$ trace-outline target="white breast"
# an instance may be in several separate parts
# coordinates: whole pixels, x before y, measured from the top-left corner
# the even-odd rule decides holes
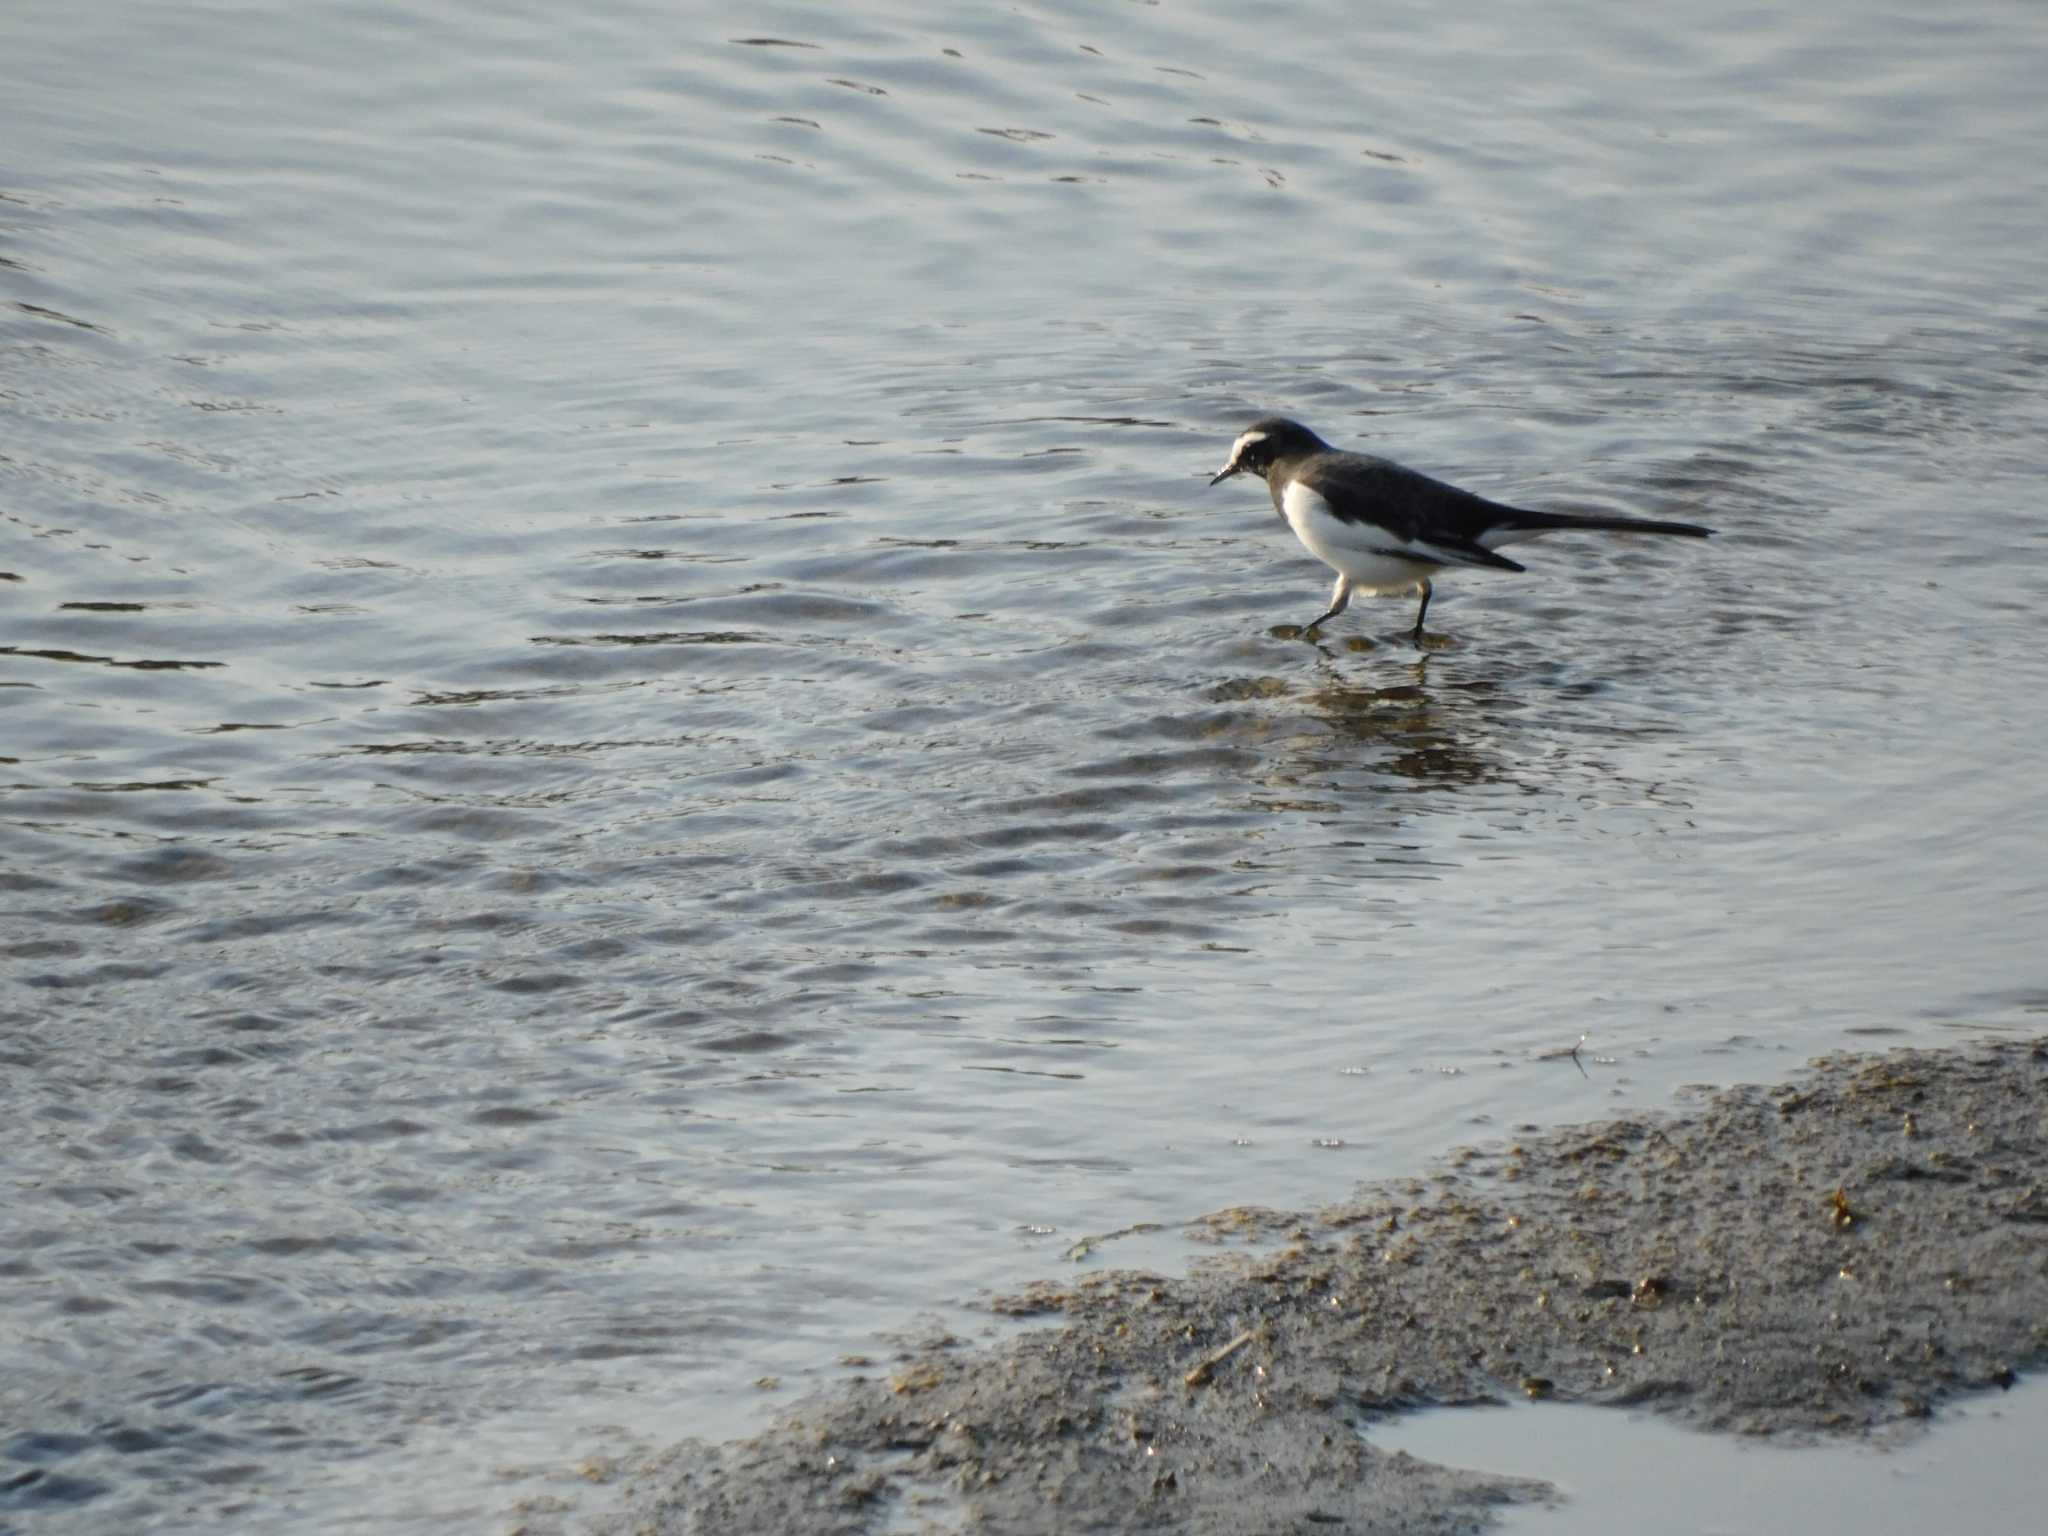
[[[1290,482],[1282,492],[1281,505],[1284,516],[1303,545],[1318,558],[1352,580],[1357,589],[1370,593],[1409,591],[1440,567],[1426,561],[1399,557],[1403,550],[1424,548],[1399,539],[1386,530],[1370,524],[1347,523],[1334,516],[1323,497],[1299,482]]]

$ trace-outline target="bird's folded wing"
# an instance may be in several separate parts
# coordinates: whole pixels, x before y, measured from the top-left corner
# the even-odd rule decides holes
[[[1474,543],[1449,539],[1417,539],[1377,546],[1374,552],[1393,558],[1411,560],[1426,564],[1470,566],[1520,572],[1526,569],[1523,565]]]
[[[1480,542],[1491,530],[1514,525],[1523,513],[1390,461],[1370,456],[1333,451],[1315,457],[1297,477],[1326,502],[1332,516],[1350,524],[1372,524],[1393,534],[1400,548],[1387,551],[1443,564],[1460,564],[1519,571],[1525,568],[1491,552]]]

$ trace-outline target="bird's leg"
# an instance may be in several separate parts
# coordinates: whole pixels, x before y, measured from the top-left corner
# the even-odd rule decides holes
[[[1341,573],[1335,582],[1331,596],[1331,607],[1302,628],[1301,633],[1305,636],[1313,631],[1324,622],[1341,614],[1347,608],[1353,587],[1352,578]]]
[[[1415,644],[1420,646],[1424,639],[1424,618],[1432,596],[1433,590],[1429,580],[1423,579],[1419,584],[1421,599],[1411,637]]]

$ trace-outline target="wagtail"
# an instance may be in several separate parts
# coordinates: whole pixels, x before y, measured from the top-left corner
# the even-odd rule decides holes
[[[1713,530],[1687,523],[1524,510],[1499,504],[1379,457],[1335,449],[1299,422],[1270,416],[1253,424],[1234,443],[1228,460],[1211,485],[1247,471],[1264,478],[1279,514],[1309,551],[1338,572],[1328,610],[1302,628],[1304,634],[1344,612],[1354,591],[1376,594],[1420,593],[1420,602],[1411,638],[1420,645],[1434,581],[1447,570],[1471,566],[1520,573],[1526,567],[1495,552],[1499,547],[1560,530],[1596,530],[1707,537]]]

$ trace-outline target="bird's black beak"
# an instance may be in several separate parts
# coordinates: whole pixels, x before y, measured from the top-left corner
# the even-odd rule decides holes
[[[1209,484],[1213,486],[1241,472],[1241,466],[1234,461],[1227,465],[1217,474],[1213,477]]]

